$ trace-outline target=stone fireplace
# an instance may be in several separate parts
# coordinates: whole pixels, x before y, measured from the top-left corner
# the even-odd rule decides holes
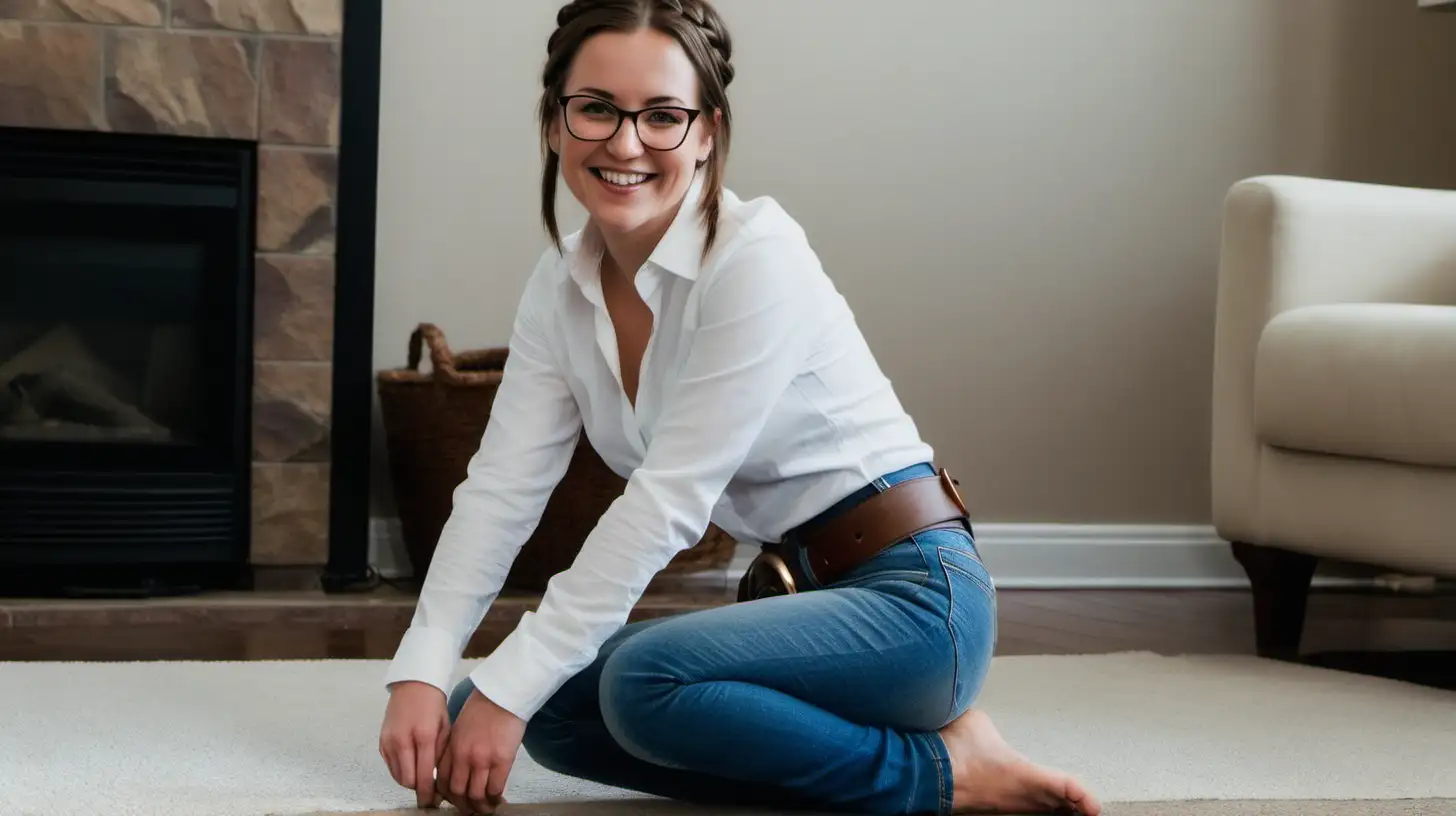
[[[162,136],[236,142],[257,153],[251,278],[250,501],[247,558],[252,566],[322,567],[329,560],[332,403],[336,240],[341,104],[342,0],[0,0],[0,128]],[[139,418],[124,433],[165,434],[167,429]],[[49,343],[73,340],[62,330]]]

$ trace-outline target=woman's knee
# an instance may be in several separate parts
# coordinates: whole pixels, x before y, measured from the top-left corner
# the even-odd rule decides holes
[[[624,644],[616,650],[606,662],[601,673],[599,692],[603,722],[614,740],[628,753],[643,760],[665,765],[666,758],[660,749],[662,738],[672,731],[667,709],[673,694],[685,687],[684,681],[675,672],[668,646],[656,638],[642,637]]]
[[[566,775],[576,775],[580,752],[576,748],[577,739],[583,732],[578,724],[560,717],[547,706],[530,719],[523,735],[522,746],[535,763],[548,770]]]
[[[522,746],[534,762],[549,770],[571,776],[579,776],[591,759],[590,724],[595,715],[595,708],[588,696],[596,694],[594,689],[588,690],[582,682],[583,677],[578,675],[553,694],[528,721],[522,740]]]

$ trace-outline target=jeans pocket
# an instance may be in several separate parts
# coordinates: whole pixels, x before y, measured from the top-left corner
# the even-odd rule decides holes
[[[970,581],[992,601],[996,599],[995,581],[971,544],[967,548],[943,546],[938,546],[938,556],[941,563],[949,572],[954,573],[952,580],[957,576]]]

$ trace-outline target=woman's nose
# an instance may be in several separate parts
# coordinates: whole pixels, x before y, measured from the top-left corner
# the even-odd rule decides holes
[[[608,143],[608,149],[614,156],[626,158],[638,156],[644,151],[634,120],[629,118],[623,120],[621,126]]]

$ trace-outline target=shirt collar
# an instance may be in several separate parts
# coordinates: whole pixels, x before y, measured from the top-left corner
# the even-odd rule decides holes
[[[706,233],[699,210],[704,179],[700,173],[695,179],[684,199],[673,222],[647,261],[688,280],[696,280],[699,274]]]
[[[672,223],[649,257],[648,262],[688,280],[696,280],[700,272],[703,246],[706,239],[706,233],[699,210],[704,178],[699,174],[689,189]],[[599,231],[589,219],[575,246],[566,245],[566,258],[572,276],[583,289],[591,291],[597,287],[600,264],[605,249]]]

